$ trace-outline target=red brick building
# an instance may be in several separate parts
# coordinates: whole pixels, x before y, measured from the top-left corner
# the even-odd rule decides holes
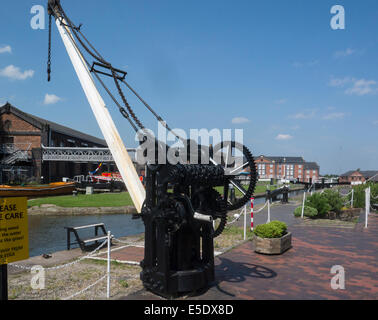
[[[349,171],[341,175],[339,181],[344,183],[347,182],[353,184],[362,184],[366,182],[368,180],[375,181],[377,174],[378,176],[378,171],[366,171],[356,170],[354,171]]]
[[[0,108],[0,183],[9,183],[10,176],[19,175],[27,176],[29,180],[40,181],[41,177],[44,176],[44,182],[61,181],[62,177],[72,177],[76,175],[87,175],[89,171],[93,170],[99,165],[95,163],[55,162],[42,162],[42,145],[46,147],[88,147],[107,148],[105,140],[97,138],[58,124],[35,116],[24,112],[7,103]]]
[[[282,157],[268,156],[260,155],[256,160],[257,171],[260,179],[283,179],[303,181],[304,182],[315,181],[319,179],[319,171],[320,169],[317,163],[313,162],[307,162],[301,157]]]

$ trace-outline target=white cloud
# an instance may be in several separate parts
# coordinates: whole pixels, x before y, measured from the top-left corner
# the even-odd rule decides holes
[[[14,65],[10,65],[3,69],[0,69],[0,76],[10,78],[8,79],[17,80],[25,80],[30,77],[33,77],[34,73],[34,71],[32,70],[26,70],[23,72],[20,71],[20,68],[14,66]]]
[[[294,137],[288,134],[278,134],[276,138],[274,139],[279,140],[289,140],[293,138]]]
[[[347,84],[352,82],[355,79],[348,77],[344,77],[346,78],[332,78],[329,83],[329,86],[334,87],[343,87]]]
[[[232,119],[232,124],[240,124],[249,123],[250,121],[250,120],[244,117],[237,117]]]
[[[8,44],[7,46],[1,47],[0,48],[0,54],[5,53],[12,53],[12,50],[10,46]]]
[[[290,115],[289,118],[296,119],[310,119],[314,117],[316,112],[314,111],[310,111],[312,112],[306,112],[308,113],[302,112],[292,115]]]
[[[337,58],[346,57],[356,53],[356,50],[349,48],[348,48],[345,50],[338,51],[334,53],[334,57]]]
[[[346,77],[344,78],[332,78],[329,83],[329,86],[334,87],[347,88],[343,93],[350,95],[357,95],[361,96],[369,94],[374,94],[378,92],[378,83],[374,80],[358,79],[350,77]]]
[[[49,95],[51,94],[47,94],[45,95],[44,104],[46,105],[55,104],[63,99],[61,99],[61,98],[53,94]]]
[[[344,119],[343,118],[345,117],[345,113],[331,113],[326,115],[322,118],[325,120]]]
[[[378,89],[377,82],[373,80],[369,80],[361,79],[359,80],[355,80],[352,87],[347,89],[345,92],[346,94],[353,95],[353,94],[361,96],[373,93],[377,93]]]

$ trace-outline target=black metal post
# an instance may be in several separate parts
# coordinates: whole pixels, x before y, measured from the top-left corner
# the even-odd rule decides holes
[[[8,300],[8,273],[7,266],[6,264],[0,266],[0,301],[4,301]]]

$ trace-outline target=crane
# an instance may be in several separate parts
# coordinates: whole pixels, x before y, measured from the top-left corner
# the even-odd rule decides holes
[[[126,80],[126,72],[113,66],[102,57],[81,31],[81,26],[76,26],[69,18],[62,7],[60,0],[48,0],[49,20],[49,41],[48,82],[51,78],[51,27],[53,18],[87,99],[110,150],[133,202],[145,225],[145,242],[144,259],[141,263],[142,271],[140,276],[146,288],[160,295],[171,297],[183,293],[196,291],[204,288],[214,281],[214,250],[213,239],[221,234],[227,224],[227,212],[245,205],[254,192],[257,176],[256,167],[253,156],[246,146],[234,141],[228,141],[204,148],[177,135]],[[151,138],[148,132],[129,104],[123,91],[121,85],[125,85],[156,118],[159,122],[187,147],[187,154],[184,160],[176,164],[162,164],[147,162],[146,189],[142,184],[114,123],[107,107],[96,86],[95,79],[102,86],[118,108],[122,115],[140,136],[141,145]],[[112,78],[119,95],[120,103],[99,75]],[[168,153],[169,146],[153,138],[154,156],[158,152]],[[199,159],[209,158],[209,163],[194,164],[190,162],[193,151]],[[238,190],[238,195],[232,203],[229,198],[230,184]],[[238,152],[242,155],[241,164],[235,161],[229,161]],[[84,53],[92,57],[94,60],[91,64]],[[245,172],[249,172],[249,179],[244,180]],[[217,227],[214,220],[220,221]],[[243,181],[237,177],[243,176]]]

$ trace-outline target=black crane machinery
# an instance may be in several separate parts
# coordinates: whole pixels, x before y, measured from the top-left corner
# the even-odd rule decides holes
[[[213,239],[221,234],[227,222],[227,211],[243,207],[253,194],[257,176],[254,158],[246,146],[234,141],[225,141],[212,146],[197,145],[194,141],[189,141],[177,135],[138,93],[130,85],[126,79],[127,73],[104,59],[82,32],[82,26],[76,26],[69,18],[62,7],[60,0],[48,0],[49,23],[48,82],[51,78],[51,30],[53,18],[86,96],[136,208],[145,225],[145,236],[144,259],[140,263],[142,270],[140,276],[145,288],[159,295],[170,297],[205,289],[215,280],[214,267],[214,252]],[[145,189],[141,182],[105,104],[96,86],[96,82],[104,89],[120,112],[140,137],[141,144],[153,140],[154,150],[145,149],[142,154],[153,153],[155,157],[147,157],[146,170]],[[151,136],[126,99],[124,89],[135,95],[154,117],[183,144],[187,151],[177,164],[158,164],[158,152],[168,153],[169,146]],[[110,77],[114,81],[117,97],[105,83],[102,77]],[[232,203],[229,198],[230,184],[236,189],[236,196]],[[193,152],[198,162],[192,163]],[[245,180],[245,172],[250,173]]]

